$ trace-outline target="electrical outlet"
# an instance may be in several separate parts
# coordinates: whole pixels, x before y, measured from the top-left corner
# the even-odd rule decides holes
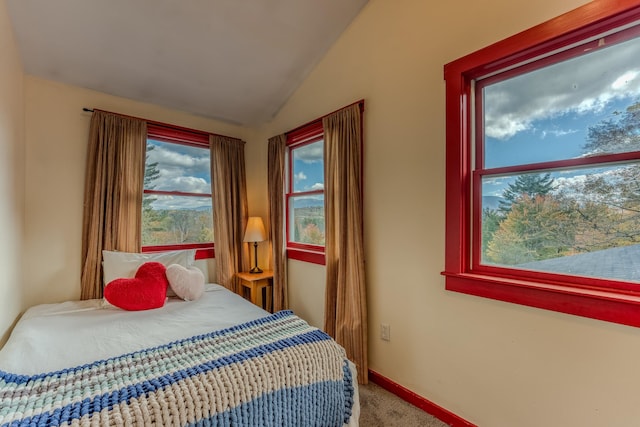
[[[388,324],[383,324],[385,323],[381,324],[381,339],[386,341],[390,341],[390,325]]]

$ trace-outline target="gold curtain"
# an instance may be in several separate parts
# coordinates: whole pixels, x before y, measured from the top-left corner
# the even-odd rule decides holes
[[[349,358],[357,365],[358,381],[363,384],[368,383],[367,325],[367,299],[365,281],[363,236],[362,157],[362,138],[360,105],[356,104],[333,113],[323,118],[325,149],[325,209],[326,233],[325,252],[326,258],[325,331],[336,339],[345,349]]]
[[[141,244],[141,231],[142,199],[146,145],[147,123],[141,120],[100,111],[94,111],[91,120],[85,177],[82,246],[81,299],[101,298],[103,289],[101,268],[102,250],[116,250],[132,252],[139,252]]]
[[[248,251],[243,243],[243,238],[248,216],[244,148],[244,141],[232,138],[212,134],[210,138],[211,160],[211,172],[214,233],[217,280],[216,282],[237,293],[237,282],[236,273],[249,270],[248,256]]]
[[[285,181],[286,141],[285,134],[273,137],[268,140],[268,185],[269,219],[270,224],[269,237],[271,244],[271,252],[272,268],[274,273],[273,282],[273,307],[274,313],[288,308],[288,293],[286,267],[286,246],[284,232],[284,206],[285,202],[284,198],[285,190],[284,185]]]

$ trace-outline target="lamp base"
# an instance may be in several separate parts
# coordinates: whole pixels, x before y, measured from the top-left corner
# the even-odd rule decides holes
[[[255,274],[264,272],[263,271],[263,270],[258,267],[257,252],[257,246],[258,246],[257,242],[254,242],[254,267],[248,272]]]

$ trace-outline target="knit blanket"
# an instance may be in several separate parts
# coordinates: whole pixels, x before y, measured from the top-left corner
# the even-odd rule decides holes
[[[207,426],[341,426],[349,421],[353,403],[354,387],[344,349],[322,331],[312,327],[289,311],[282,311],[275,314],[230,328],[76,367],[33,376],[18,375],[0,371],[0,426],[190,425]]]

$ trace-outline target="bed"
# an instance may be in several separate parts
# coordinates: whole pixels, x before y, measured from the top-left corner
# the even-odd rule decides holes
[[[357,426],[359,414],[358,390],[354,366],[346,357],[342,348],[324,333],[312,327],[288,310],[270,314],[219,285],[207,283],[203,296],[193,302],[170,297],[162,308],[140,311],[126,311],[104,305],[103,300],[73,301],[35,306],[25,312],[0,353],[0,426],[37,425],[190,425],[239,426]]]

